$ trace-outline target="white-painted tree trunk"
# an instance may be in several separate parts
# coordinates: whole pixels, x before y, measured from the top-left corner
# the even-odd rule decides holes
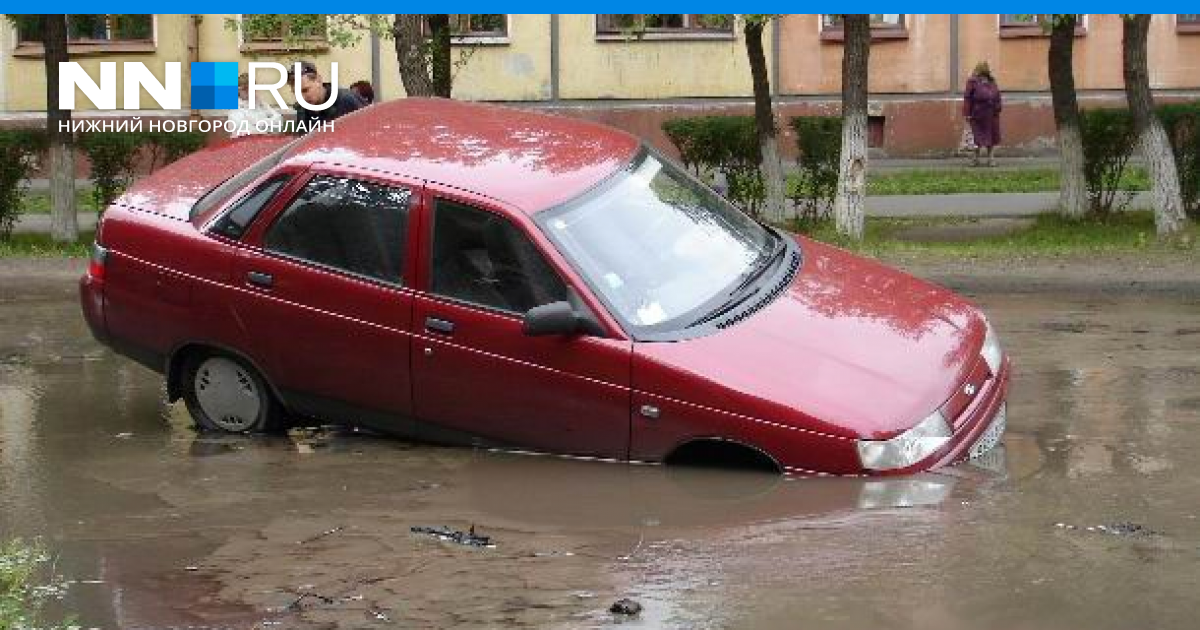
[[[79,232],[75,202],[74,158],[72,146],[65,143],[52,143],[48,150],[50,177],[49,187],[51,208],[51,238],[57,242],[73,243],[77,241]]]
[[[834,206],[835,227],[838,233],[854,240],[861,240],[864,232],[866,187],[866,178],[868,169],[867,138],[867,117],[865,112],[848,112],[843,117],[842,144],[838,182]]]
[[[1060,153],[1060,183],[1059,208],[1063,215],[1075,219],[1084,217],[1088,209],[1088,199],[1086,181],[1084,173],[1084,158],[1082,136],[1079,127],[1072,125],[1059,126],[1057,138]]]
[[[765,190],[765,202],[763,214],[768,221],[774,223],[780,223],[786,219],[786,193],[782,165],[779,155],[776,136],[769,136],[759,135]]]

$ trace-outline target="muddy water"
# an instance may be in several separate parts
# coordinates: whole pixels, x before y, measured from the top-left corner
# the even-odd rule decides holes
[[[605,609],[620,596],[636,599],[646,607],[628,628],[788,627],[1037,628],[1194,628],[1200,602],[1200,299],[1175,297],[977,295],[1017,363],[1005,448],[985,464],[900,480],[787,480],[758,474],[619,465],[425,447],[338,430],[296,431],[283,438],[211,438],[195,435],[183,409],[163,404],[160,378],[95,346],[83,327],[69,286],[32,284],[0,294],[0,536],[41,536],[59,555],[58,570],[74,582],[61,608],[77,612],[86,628],[596,627],[617,621]],[[413,525],[473,526],[497,544],[491,548],[464,547],[409,532]]]

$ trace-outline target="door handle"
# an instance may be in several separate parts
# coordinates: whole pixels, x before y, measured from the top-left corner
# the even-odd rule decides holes
[[[425,321],[425,327],[427,331],[434,332],[441,334],[448,335],[452,334],[455,328],[455,324],[450,321],[431,317],[427,317]]]
[[[251,271],[247,273],[246,279],[249,284],[262,288],[271,288],[273,285],[273,277],[271,274],[255,271]]]

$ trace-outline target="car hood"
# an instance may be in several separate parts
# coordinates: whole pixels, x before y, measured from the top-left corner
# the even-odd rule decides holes
[[[827,245],[798,237],[803,253],[802,266],[790,284],[773,302],[739,323],[705,336],[673,342],[635,344],[634,388],[700,405],[844,437],[884,439],[908,429],[944,403],[977,362],[987,327],[980,312],[965,300],[944,288]]]
[[[230,177],[246,169],[294,138],[276,135],[261,135],[238,138],[198,151],[161,168],[140,179],[116,200],[115,204],[164,215],[179,220],[188,220],[191,207],[207,192]]]

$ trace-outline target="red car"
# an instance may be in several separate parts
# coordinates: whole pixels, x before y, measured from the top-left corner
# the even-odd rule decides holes
[[[980,454],[1000,441],[1010,366],[984,316],[965,300],[944,289],[829,246],[760,225],[628,133],[587,122],[500,107],[443,100],[404,99],[374,106],[338,120],[336,130],[294,139],[252,136],[194,154],[141,180],[105,212],[81,292],[83,311],[97,339],[165,375],[171,400],[183,398],[200,429],[241,432],[276,429],[290,416],[338,421],[423,440],[636,461],[745,456],[789,473],[878,474],[930,469]]]

